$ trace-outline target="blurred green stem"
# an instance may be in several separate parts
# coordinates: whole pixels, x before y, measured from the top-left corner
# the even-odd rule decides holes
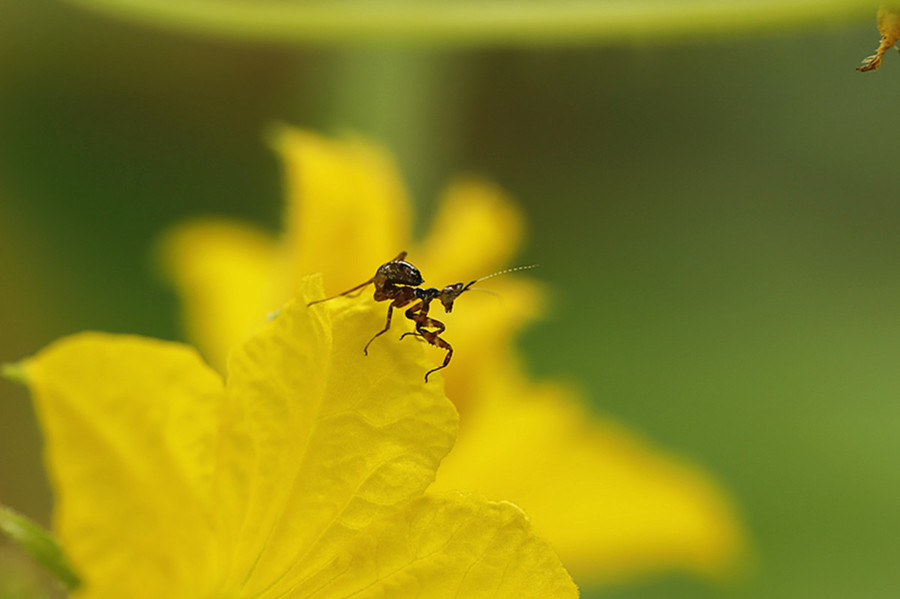
[[[25,550],[33,559],[51,574],[68,590],[75,590],[80,584],[80,580],[70,566],[57,541],[44,529],[24,516],[7,507],[0,505],[0,531],[6,535]]]
[[[738,33],[799,26],[819,26],[874,15],[878,3],[868,0],[583,0],[560,1],[546,0],[508,1],[460,0],[452,2],[429,2],[348,0],[340,2],[312,1],[307,2],[230,0],[67,0],[73,4],[130,20],[201,34],[277,43],[310,43],[341,44],[365,42],[381,42],[441,46],[565,44],[610,43],[639,40],[652,41],[690,37],[716,37]]]
[[[339,51],[336,55],[327,85],[331,92],[324,107],[326,123],[337,130],[363,134],[388,147],[396,157],[415,201],[421,206],[423,201],[430,201],[443,182],[446,170],[459,143],[458,119],[455,113],[464,102],[459,101],[464,81],[461,70],[461,60],[446,54],[421,50],[378,47]]]

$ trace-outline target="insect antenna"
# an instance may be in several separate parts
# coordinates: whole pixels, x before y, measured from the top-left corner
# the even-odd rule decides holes
[[[468,287],[468,290],[482,292],[493,296],[500,299],[500,294],[492,290],[480,287]]]
[[[501,294],[495,291],[482,287],[467,287],[462,291],[471,291],[480,292],[491,296],[498,304],[503,305],[504,303],[504,299]]]
[[[470,289],[473,284],[501,275],[513,272],[532,269],[538,267],[540,264],[531,264],[533,265],[519,266],[510,268],[495,272],[477,279],[470,282],[464,287],[463,291]]]

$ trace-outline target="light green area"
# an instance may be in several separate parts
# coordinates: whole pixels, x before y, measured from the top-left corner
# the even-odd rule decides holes
[[[0,365],[0,376],[12,381],[19,383],[25,383],[26,381],[25,369],[21,363],[4,363]]]
[[[72,570],[68,564],[63,553],[55,539],[41,527],[29,519],[7,507],[0,506],[0,530],[16,543],[53,576],[68,590],[75,590],[80,584],[79,578]]]
[[[867,16],[878,4],[869,0],[714,0],[500,1],[471,0],[448,2],[373,2],[365,0],[338,2],[262,2],[207,0],[67,0],[73,4],[126,19],[204,35],[266,42],[341,44],[365,42],[385,42],[432,46],[559,45],[658,41],[702,37],[706,38],[778,28],[813,27]]]

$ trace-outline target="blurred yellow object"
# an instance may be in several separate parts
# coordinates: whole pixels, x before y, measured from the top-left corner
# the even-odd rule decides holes
[[[139,337],[86,333],[62,339],[23,364],[45,434],[47,460],[57,499],[55,515],[57,534],[83,582],[79,598],[307,598],[386,597],[516,599],[575,598],[579,593],[551,547],[533,534],[528,519],[516,505],[455,493],[423,494],[457,435],[458,415],[438,384],[421,381],[427,359],[420,344],[391,344],[367,359],[358,350],[384,318],[381,309],[362,297],[309,307],[308,302],[323,297],[320,275],[300,280],[298,294],[273,319],[231,350],[227,382],[188,346]]]
[[[531,279],[508,274],[484,284],[500,298],[472,292],[459,299],[453,314],[441,315],[448,328],[443,335],[455,348],[452,365],[442,371],[448,395],[461,412],[461,432],[456,446],[439,471],[433,489],[475,491],[493,499],[513,500],[532,516],[536,529],[547,537],[579,583],[605,583],[665,571],[688,571],[714,578],[728,577],[740,568],[746,556],[746,538],[730,501],[702,469],[658,450],[625,427],[587,413],[578,394],[557,384],[531,382],[520,366],[512,341],[516,332],[540,312],[544,293]],[[523,238],[524,219],[512,201],[496,186],[477,180],[461,180],[449,186],[431,230],[420,245],[410,243],[410,207],[394,164],[382,150],[362,140],[332,141],[301,130],[282,128],[272,138],[286,168],[288,198],[285,235],[279,239],[251,231],[246,224],[213,220],[181,224],[164,238],[163,246],[167,269],[182,298],[187,330],[213,363],[224,369],[226,352],[265,320],[266,314],[288,297],[304,273],[323,272],[328,295],[340,293],[372,277],[376,267],[404,250],[432,286],[470,280],[505,267]],[[398,341],[388,334],[371,346],[369,355],[376,355]],[[441,351],[427,348],[434,366],[444,357]],[[403,318],[394,318],[398,334],[410,327]]]
[[[890,49],[896,47],[895,45],[900,38],[900,7],[895,3],[884,3],[879,9],[877,15],[878,28],[881,35],[880,45],[875,54],[864,59],[857,70],[864,72],[877,70],[882,64],[885,53]]]

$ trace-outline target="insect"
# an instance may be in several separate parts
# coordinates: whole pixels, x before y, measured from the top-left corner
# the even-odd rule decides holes
[[[392,260],[381,265],[372,278],[344,292],[334,296],[309,302],[308,306],[358,292],[371,284],[375,285],[374,300],[379,301],[389,301],[385,327],[373,336],[364,347],[364,354],[368,356],[368,349],[372,342],[390,329],[394,308],[400,308],[413,304],[405,312],[405,316],[415,323],[415,332],[405,332],[399,339],[409,336],[418,337],[432,345],[448,351],[441,365],[426,372],[425,379],[427,383],[429,375],[448,366],[453,354],[453,347],[439,335],[446,330],[444,323],[428,316],[431,302],[438,298],[446,313],[451,313],[457,297],[471,288],[473,284],[491,277],[515,271],[533,268],[538,265],[522,266],[503,270],[469,282],[465,285],[461,282],[448,285],[441,289],[420,287],[425,282],[418,268],[405,260],[408,252],[404,251]]]

